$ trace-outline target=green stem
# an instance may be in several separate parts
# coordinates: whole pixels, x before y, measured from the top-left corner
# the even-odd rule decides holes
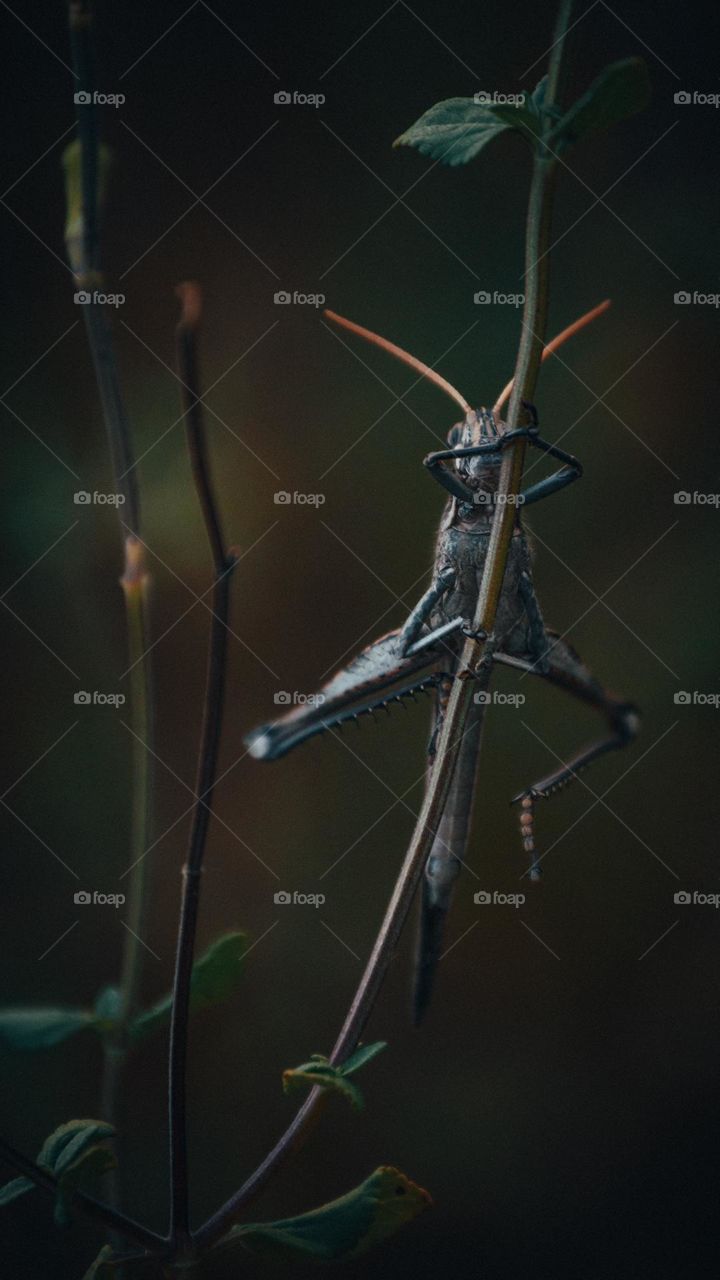
[[[148,578],[145,572],[140,531],[140,507],[133,444],[119,378],[111,324],[105,308],[93,301],[82,306],[109,445],[116,493],[123,497],[121,527],[126,555],[122,584],[125,597],[129,660],[131,667],[130,714],[134,735],[132,753],[132,815],[128,929],[124,935],[120,982],[120,1010],[117,1025],[105,1044],[102,1095],[103,1114],[111,1124],[116,1122],[123,1067],[127,1051],[127,1027],[136,1009],[143,959],[142,934],[146,903],[147,865],[144,855],[150,843],[153,780],[152,749],[153,702],[151,668],[149,656]],[[66,246],[77,289],[93,290],[102,285],[99,225],[107,158],[99,147],[96,108],[92,98],[95,88],[93,26],[94,20],[91,0],[71,0],[69,7],[70,38],[77,90],[85,97],[77,106],[79,148],[73,143],[65,156],[68,202]],[[111,1189],[115,1204],[119,1198],[116,1179]]]
[[[363,1032],[391,962],[421,878],[448,795],[473,695],[489,683],[492,661],[492,643],[468,638],[461,654],[458,679],[453,682],[430,779],[411,841],[376,941],[330,1060],[341,1062],[353,1051]],[[526,298],[507,426],[517,426],[523,400],[532,397],[540,365],[546,322],[548,287],[548,255],[555,175],[553,160],[535,155],[526,228]],[[506,451],[500,478],[489,546],[472,631],[491,635],[500,598],[508,552],[515,525],[516,504],[506,499],[520,491],[524,453],[522,442]],[[314,1090],[272,1151],[239,1190],[200,1228],[195,1237],[197,1247],[206,1248],[221,1237],[274,1173],[301,1144],[323,1099],[322,1090]],[[546,100],[553,107],[565,73],[564,57],[572,0],[563,0],[555,33]]]

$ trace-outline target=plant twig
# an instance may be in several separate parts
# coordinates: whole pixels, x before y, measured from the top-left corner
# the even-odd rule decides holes
[[[134,732],[132,755],[132,788],[131,875],[129,893],[129,929],[125,931],[120,982],[120,1008],[116,1030],[106,1039],[101,1106],[106,1120],[115,1123],[129,1020],[135,1011],[142,966],[141,938],[146,904],[148,863],[143,856],[150,842],[153,772],[152,755],[146,744],[152,744],[153,706],[151,665],[149,656],[148,577],[144,567],[144,549],[140,539],[140,509],[133,443],[121,388],[108,309],[94,300],[94,293],[103,283],[99,226],[108,158],[98,141],[96,108],[93,99],[95,87],[93,29],[94,21],[91,0],[71,0],[69,7],[70,37],[77,92],[78,141],[65,154],[68,205],[66,229],[67,252],[77,290],[88,292],[91,300],[81,304],[108,436],[116,493],[123,499],[121,525],[125,554],[125,569],[121,581],[125,596],[129,658],[131,666],[131,719]]]
[[[380,930],[330,1060],[334,1063],[342,1062],[354,1049],[367,1022],[393,956],[422,875],[449,790],[469,708],[474,693],[488,683],[492,661],[492,635],[515,518],[515,505],[506,498],[519,492],[524,458],[523,441],[507,450],[502,465],[488,551],[472,631],[491,637],[486,642],[470,637],[464,645],[459,664],[459,678],[454,681],[440,735],[435,761],[416,826]],[[517,426],[524,400],[532,398],[541,360],[547,313],[548,264],[555,167],[552,156],[534,157],[526,232],[527,293],[508,416],[508,429]],[[321,1089],[312,1091],[280,1140],[247,1181],[196,1233],[195,1242],[199,1248],[212,1244],[232,1225],[239,1213],[264,1186],[275,1171],[302,1142],[322,1100]],[[572,0],[563,0],[556,29],[545,106],[554,107],[564,74],[564,54]]]
[[[201,308],[200,289],[195,283],[185,283],[177,289],[183,307],[177,330],[177,349],[187,440],[193,476],[205,522],[215,573],[206,685],[196,787],[197,800],[194,809],[184,876],[173,993],[170,1041],[169,1086],[171,1204],[170,1235],[173,1249],[182,1252],[190,1249],[186,1118],[186,1070],[190,991],[203,859],[210,816],[223,714],[230,579],[236,558],[226,550],[208,464],[197,364],[197,333]]]

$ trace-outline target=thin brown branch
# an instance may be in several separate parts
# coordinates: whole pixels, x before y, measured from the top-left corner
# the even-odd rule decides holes
[[[184,875],[174,981],[170,1039],[169,1090],[171,1211],[170,1232],[173,1250],[188,1251],[191,1246],[188,1187],[186,1069],[191,982],[200,896],[200,882],[213,796],[223,716],[230,578],[235,559],[227,554],[209,470],[199,386],[197,335],[201,309],[199,286],[185,283],[178,291],[183,306],[176,337],[188,450],[213,559],[215,574],[205,696],[197,773],[196,796]]]

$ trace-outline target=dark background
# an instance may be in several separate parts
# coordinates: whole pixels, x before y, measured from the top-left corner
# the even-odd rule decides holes
[[[614,13],[600,0],[579,23],[574,87],[580,92],[609,59],[645,53],[654,85],[651,109],[573,153],[558,188],[550,332],[609,295],[613,310],[546,367],[538,397],[545,434],[575,451],[586,465],[584,482],[531,513],[538,540],[536,579],[547,620],[569,636],[598,675],[644,708],[643,736],[628,754],[607,759],[538,815],[544,882],[528,886],[509,798],[599,727],[591,713],[526,680],[524,708],[497,708],[489,718],[474,833],[450,928],[449,952],[426,1025],[411,1031],[407,1011],[412,944],[406,938],[368,1030],[391,1047],[366,1073],[364,1114],[335,1103],[303,1151],[252,1209],[251,1217],[288,1216],[343,1192],[383,1162],[395,1163],[432,1192],[436,1208],[373,1255],[342,1268],[347,1277],[448,1275],[673,1278],[717,1274],[718,912],[674,905],[677,890],[717,891],[716,708],[673,704],[677,690],[717,691],[717,506],[673,504],[675,490],[719,490],[716,416],[717,310],[673,304],[675,290],[718,292],[718,113],[710,106],[674,104],[677,90],[715,92],[718,29],[695,8],[639,3]],[[466,169],[450,171],[389,144],[431,104],[448,96],[533,87],[552,36],[553,7],[528,3],[367,6],[214,4],[99,6],[100,88],[128,98],[101,118],[117,160],[106,229],[108,280],[126,295],[116,334],[136,439],[154,592],[157,691],[158,834],[167,830],[191,800],[209,615],[192,601],[211,577],[187,465],[173,365],[174,283],[195,276],[205,287],[204,380],[218,418],[207,418],[228,537],[246,551],[235,581],[222,772],[242,757],[244,732],[271,715],[277,690],[312,691],[321,673],[401,618],[425,587],[442,500],[420,461],[455,418],[449,402],[425,385],[391,408],[414,379],[381,354],[350,340],[346,350],[310,306],[275,307],[275,289],[325,293],[328,304],[439,366],[473,403],[490,402],[513,368],[520,313],[509,306],[475,307],[475,290],[519,291],[528,157],[519,139],[503,138]],[[0,16],[5,57],[19,78],[5,130],[4,284],[3,407],[5,732],[3,843],[4,1000],[80,1004],[117,975],[124,934],[117,911],[74,907],[77,887],[117,893],[128,858],[130,738],[115,710],[72,705],[77,687],[117,691],[126,662],[115,513],[72,504],[75,489],[112,489],[101,418],[64,254],[60,134],[74,119],[62,5]],[[331,1046],[376,931],[418,808],[429,709],[419,706],[340,744],[328,736],[270,768],[242,758],[218,786],[217,813],[254,853],[217,823],[210,831],[199,945],[237,926],[257,939],[239,995],[193,1024],[191,1078],[193,1215],[197,1222],[239,1185],[293,1114],[279,1087],[281,1070]],[[3,1056],[2,1132],[29,1154],[59,1122],[98,1111],[99,1047],[89,1034],[41,1055]],[[165,1229],[165,1044],[153,1040],[129,1066],[121,1145],[129,1211]],[[4,1275],[80,1277],[99,1241],[84,1223],[58,1234],[38,1193],[4,1211]],[[153,850],[145,994],[154,999],[170,982],[187,816]],[[277,888],[326,892],[323,910],[275,907]],[[478,887],[528,893],[522,909],[474,906]],[[323,107],[274,105],[277,89],[325,93]],[[322,508],[274,505],[277,489],[325,494]],[[206,196],[213,214],[191,204],[273,125],[272,130]],[[78,726],[14,786],[75,720]],[[498,688],[517,690],[516,677],[500,672]]]

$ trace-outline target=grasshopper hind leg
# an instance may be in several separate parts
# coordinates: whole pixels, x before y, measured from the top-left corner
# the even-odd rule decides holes
[[[503,654],[496,654],[496,660],[542,678],[599,710],[607,719],[608,731],[605,736],[587,745],[569,760],[513,798],[512,803],[520,803],[520,826],[524,849],[531,859],[530,877],[538,880],[540,872],[536,856],[534,825],[536,800],[548,797],[574,780],[579,773],[603,755],[626,746],[633,741],[639,731],[640,715],[635,706],[607,690],[593,675],[572,647],[564,640],[546,631],[546,642],[541,657],[518,658]]]

